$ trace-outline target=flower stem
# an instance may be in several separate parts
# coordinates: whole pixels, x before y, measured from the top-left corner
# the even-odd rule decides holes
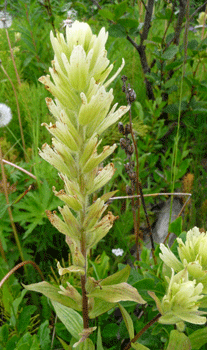
[[[13,230],[14,236],[19,252],[22,262],[24,262],[24,258],[21,246],[16,228],[13,218],[12,211],[10,206],[8,193],[7,186],[7,182],[6,175],[4,169],[4,165],[2,160],[2,156],[1,145],[0,147],[0,159],[2,175],[2,179],[4,191],[5,196],[7,205],[8,206],[7,208],[11,224]]]
[[[11,85],[15,96],[17,108],[18,117],[20,129],[21,137],[22,141],[22,145],[24,150],[25,161],[27,161],[27,157],[25,143],[23,131],[21,119],[20,111],[17,95],[14,85],[6,70],[4,68],[2,64],[1,63],[1,67],[4,73],[7,77]]]
[[[86,275],[82,275],[81,278],[82,295],[82,311],[83,315],[84,329],[85,329],[89,328],[89,324],[88,309],[88,298],[86,294],[85,283],[86,285]]]
[[[85,274],[83,275],[81,275],[81,279],[82,297],[82,311],[83,317],[84,329],[85,329],[89,328],[89,324],[88,307],[88,298],[86,293],[86,289],[85,287],[87,279],[87,261],[86,246],[85,231],[83,227],[81,237],[82,235],[81,242],[81,252],[85,260]],[[83,209],[83,218],[85,211],[83,207]]]
[[[125,350],[129,350],[131,347],[131,343],[135,343],[137,340],[138,339],[140,338],[142,334],[144,334],[146,330],[160,318],[161,314],[159,312],[155,317],[144,326],[135,336],[127,345],[124,349]]]
[[[8,31],[6,27],[5,29],[7,38],[9,47],[12,60],[15,72],[19,86],[21,85],[20,77],[19,76],[16,65],[14,57],[13,52],[11,45],[11,44]]]

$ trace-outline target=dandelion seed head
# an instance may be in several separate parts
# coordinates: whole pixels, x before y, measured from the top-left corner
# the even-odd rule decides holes
[[[5,28],[9,28],[12,24],[12,17],[10,16],[8,12],[4,11],[0,11],[0,29]]]
[[[12,118],[12,116],[11,109],[6,105],[2,103],[0,103],[0,127],[4,127],[4,126],[8,125]]]

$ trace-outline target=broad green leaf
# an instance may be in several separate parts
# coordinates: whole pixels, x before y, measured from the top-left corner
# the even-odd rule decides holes
[[[117,3],[114,7],[114,12],[116,20],[118,20],[127,10],[128,6],[128,2],[127,0],[125,1],[121,1],[118,5]]]
[[[151,350],[147,347],[146,347],[143,345],[139,343],[131,343],[131,347],[136,350]]]
[[[92,309],[89,312],[89,316],[90,318],[94,318],[99,316],[112,309],[115,305],[114,303],[107,302],[101,299],[95,298],[94,301]]]
[[[122,18],[118,20],[118,23],[125,28],[137,28],[139,26],[139,22],[137,20],[130,18]]]
[[[63,305],[74,309],[78,311],[81,311],[81,307],[80,303],[75,302],[73,299],[68,296],[63,295],[58,292],[61,291],[58,287],[52,285],[47,282],[43,281],[35,284],[25,285],[23,283],[24,288],[28,290],[35,291],[41,293],[53,301],[55,301]]]
[[[146,303],[139,294],[136,288],[135,288],[128,284],[124,282],[119,284],[106,286],[102,286],[102,288],[98,287],[92,292],[87,296],[90,297],[95,297],[100,298],[108,302],[116,303],[122,301],[132,301],[136,302],[140,304],[144,304]]]
[[[207,343],[207,328],[205,327],[201,329],[199,329],[190,334],[189,338],[191,343],[192,349],[197,350],[199,350],[203,345]]]
[[[95,347],[91,339],[89,338],[88,338],[83,342],[81,343],[74,349],[79,350],[95,350]]]
[[[138,281],[134,284],[132,285],[138,290],[155,290],[155,281],[152,279],[149,278],[145,278],[143,279],[139,281]]]
[[[7,343],[9,335],[9,328],[8,324],[4,324],[1,328],[0,326],[0,343]]]
[[[194,39],[188,42],[188,48],[192,50],[196,50],[198,46],[198,41],[195,39]]]
[[[104,350],[102,343],[102,339],[101,334],[100,327],[98,327],[97,340],[97,350]]]
[[[34,305],[26,305],[28,306],[24,306],[23,310],[21,311],[19,315],[18,322],[17,326],[18,334],[23,334],[26,330],[30,321],[31,316],[32,316],[37,309],[38,308]]]
[[[124,282],[127,282],[130,272],[130,268],[131,269],[129,265],[128,265],[123,269],[121,270],[110,276],[109,276],[100,282],[101,287],[102,286],[105,286],[113,284],[113,285],[116,284]]]
[[[83,329],[83,320],[79,313],[72,309],[62,305],[60,303],[53,301],[52,300],[52,304],[58,317],[65,326],[66,328],[73,337],[78,340],[80,339],[79,333],[81,333]]]
[[[38,333],[37,333],[39,340],[41,348],[42,349],[46,350],[50,350],[51,346],[50,331],[49,326],[49,322],[47,319],[45,322],[41,324],[38,330]]]
[[[181,216],[177,218],[169,225],[169,232],[173,232],[177,237],[181,234],[182,230],[182,218]]]
[[[111,25],[108,30],[110,36],[115,37],[126,37],[126,32],[124,27],[119,24],[114,24],[116,25]]]
[[[170,333],[169,343],[167,349],[168,350],[191,350],[191,344],[190,340],[185,334],[180,332],[176,330],[172,330]]]
[[[30,350],[40,350],[41,348],[39,344],[39,341],[37,335],[33,335],[32,338],[32,342],[30,346]],[[46,348],[44,349],[46,350]]]
[[[115,16],[113,15],[115,14],[107,9],[101,9],[100,8],[99,13],[102,17],[107,19],[113,21]]]
[[[179,46],[174,46],[176,45],[169,47],[161,56],[161,58],[165,60],[169,60],[173,58],[177,53],[179,48],[177,47]]]
[[[120,312],[121,310],[122,316],[124,321],[129,334],[130,339],[131,341],[134,337],[134,329],[133,322],[129,314],[124,307],[120,304],[119,303]]]

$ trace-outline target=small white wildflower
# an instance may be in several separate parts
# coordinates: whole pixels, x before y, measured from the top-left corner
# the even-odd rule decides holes
[[[11,109],[6,105],[2,103],[0,103],[0,127],[4,127],[4,126],[8,125],[12,118],[12,116]]]
[[[73,18],[77,17],[77,11],[73,9],[72,9],[68,11],[67,12],[67,17],[69,18]]]
[[[9,28],[12,24],[12,18],[9,14],[9,13],[4,11],[0,11],[0,29],[5,28]]]
[[[116,255],[117,256],[122,256],[124,252],[123,249],[119,248],[117,249],[112,249],[112,253]]]
[[[74,22],[77,16],[77,11],[73,9],[72,9],[68,11],[67,12],[67,19],[65,20],[63,20],[63,24],[62,26],[63,28],[69,26],[67,27],[72,27],[73,22]]]
[[[15,32],[15,41],[17,42],[21,40],[21,33],[19,32]]]

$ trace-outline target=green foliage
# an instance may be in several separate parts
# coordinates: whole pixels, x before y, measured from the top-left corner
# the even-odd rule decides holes
[[[45,180],[41,186],[41,190],[34,193],[29,192],[25,198],[21,201],[15,205],[14,217],[14,221],[19,222],[21,226],[25,228],[25,232],[23,238],[23,239],[27,238],[30,233],[38,226],[44,224],[44,221],[47,217],[45,211],[48,210],[52,210],[56,208],[61,202],[54,196],[49,187],[47,182]]]

